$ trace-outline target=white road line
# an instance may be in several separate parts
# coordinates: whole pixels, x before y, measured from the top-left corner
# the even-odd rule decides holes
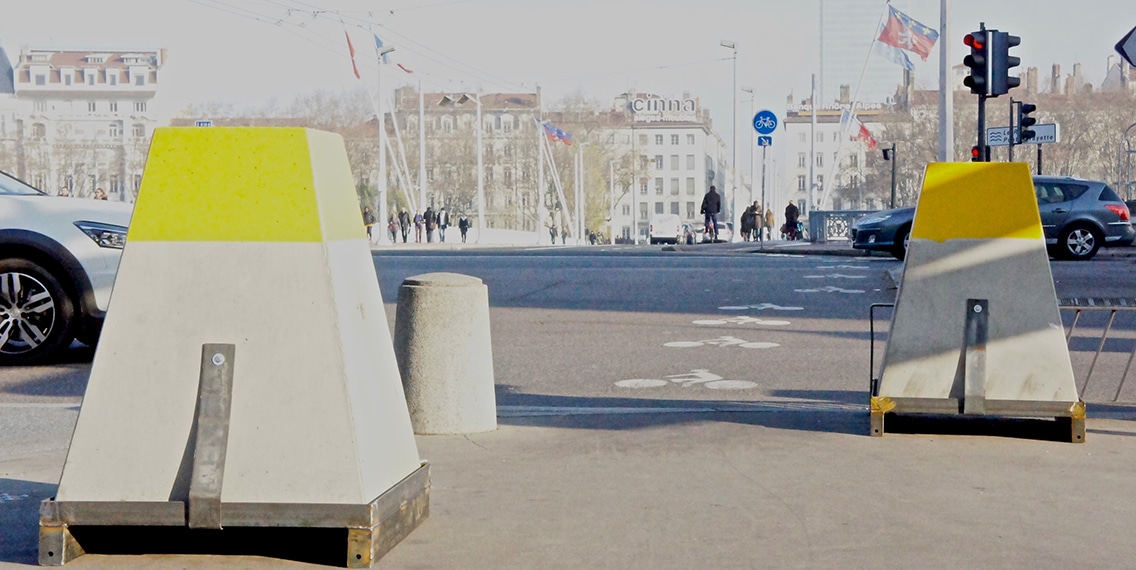
[[[497,406],[497,417],[524,417],[547,416],[588,415],[672,414],[677,413],[767,412],[865,412],[869,410],[866,405],[833,403],[807,402],[761,402],[748,405],[740,404],[721,406],[689,407],[575,407],[553,406],[515,406],[501,405]]]

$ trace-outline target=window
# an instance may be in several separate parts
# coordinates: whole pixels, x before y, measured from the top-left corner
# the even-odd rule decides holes
[[[797,177],[797,190],[802,192],[807,190],[806,185],[806,177],[802,175]]]
[[[694,145],[695,143],[695,135],[691,134],[687,134],[687,144],[690,145]]]
[[[34,81],[36,86],[42,86],[46,85],[46,74],[37,74]]]
[[[798,140],[801,144],[807,141],[806,134],[803,132],[799,133],[798,134]]]
[[[680,204],[679,202],[671,202],[670,205],[670,213],[674,215],[678,215],[680,212],[679,208]]]
[[[686,194],[691,195],[695,195],[695,178],[689,176],[686,180]]]
[[[664,195],[664,185],[663,178],[655,178],[655,185],[656,195]]]
[[[839,142],[839,131],[834,131],[833,134],[833,142]]]
[[[111,123],[109,126],[108,133],[111,138],[118,138],[120,135],[120,129],[118,123]]]
[[[117,85],[119,77],[117,70],[107,70],[106,75],[107,83],[110,85]]]
[[[799,168],[803,168],[807,166],[806,158],[806,154],[802,152],[803,153],[798,153],[798,166]]]
[[[654,209],[656,214],[663,214],[664,212],[664,203],[662,202],[656,202],[654,205]]]
[[[96,73],[94,70],[86,72],[85,77],[86,83],[91,86],[95,85]]]
[[[641,220],[647,218],[648,212],[648,204],[644,203],[639,203],[639,217]]]
[[[678,145],[680,137],[676,134],[672,135],[671,136],[671,144],[674,145]]]
[[[679,178],[670,178],[671,185],[671,195],[678,195],[680,192]],[[678,212],[673,212],[676,213]]]
[[[134,76],[134,84],[138,86],[144,86],[145,84],[145,76],[141,74],[139,74]]]
[[[146,101],[134,101],[134,112],[146,112]]]
[[[649,160],[648,156],[644,154],[645,155],[640,155],[640,167],[644,170],[648,168]]]
[[[695,159],[695,155],[691,154],[686,156],[687,160],[686,161],[686,170],[694,170],[696,167]]]
[[[817,175],[816,180],[816,185],[818,189],[823,188],[824,184],[824,177],[821,175]]]
[[[141,124],[134,124],[132,128],[132,136],[136,138],[142,138],[146,136],[145,127]]]
[[[38,112],[44,112],[47,110],[46,101],[38,100],[34,102],[34,110]]]
[[[640,195],[648,195],[648,179],[643,177],[640,181]]]
[[[72,74],[67,72],[62,72],[63,80],[64,85],[68,85],[68,86],[72,84]]]
[[[849,163],[852,168],[858,168],[859,164],[858,157],[859,156],[855,154],[851,154],[849,157]]]
[[[656,135],[655,138],[655,144],[658,145],[662,145],[663,143],[663,135]]]
[[[648,144],[648,135],[644,134],[640,134],[638,138],[639,144],[645,146]]]
[[[512,185],[513,181],[513,170],[509,167],[504,167],[503,173],[504,181],[504,185]]]
[[[44,124],[40,123],[33,123],[31,131],[31,136],[34,138],[44,138],[46,133],[46,128]]]
[[[689,218],[695,218],[695,202],[686,202],[686,216],[689,220]]]
[[[823,154],[821,153],[817,153],[815,158],[816,160],[816,167],[823,167]]]
[[[664,168],[663,155],[655,155],[655,167],[657,170],[661,170]]]
[[[88,111],[88,112],[93,113],[97,111],[97,106],[95,101],[88,101],[87,105]]]
[[[631,207],[632,206],[626,204],[622,205],[622,215],[627,216],[629,216],[631,212]]]
[[[109,102],[109,111],[112,112],[117,112],[118,110],[118,106],[116,101],[113,101]]]
[[[670,162],[671,170],[679,170],[679,155],[670,155]]]

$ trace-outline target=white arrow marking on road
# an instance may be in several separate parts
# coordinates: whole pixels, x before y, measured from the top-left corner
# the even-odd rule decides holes
[[[715,345],[723,347],[734,346],[738,346],[744,348],[772,348],[780,346],[779,344],[767,342],[750,342],[730,336],[722,336],[716,339],[709,339],[697,341],[675,341],[664,343],[664,347],[679,348],[689,348],[707,345]]]
[[[855,288],[842,288],[829,285],[830,286],[817,288],[795,288],[794,292],[801,293],[863,293],[863,290],[855,290]]]

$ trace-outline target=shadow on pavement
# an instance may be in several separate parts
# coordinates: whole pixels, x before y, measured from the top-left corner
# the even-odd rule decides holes
[[[55,495],[57,485],[13,479],[0,478],[0,564],[13,563],[34,565],[38,563],[38,541],[39,507],[41,501]]]

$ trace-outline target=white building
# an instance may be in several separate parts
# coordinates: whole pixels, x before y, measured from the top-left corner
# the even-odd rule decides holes
[[[0,167],[48,192],[67,192],[74,196],[90,196],[100,186],[114,199],[132,201],[140,184],[151,134],[158,123],[152,102],[158,88],[159,72],[165,60],[164,50],[126,52],[116,51],[75,51],[44,49],[23,49],[13,70],[11,91],[0,95]],[[0,66],[10,65],[5,55]]]

